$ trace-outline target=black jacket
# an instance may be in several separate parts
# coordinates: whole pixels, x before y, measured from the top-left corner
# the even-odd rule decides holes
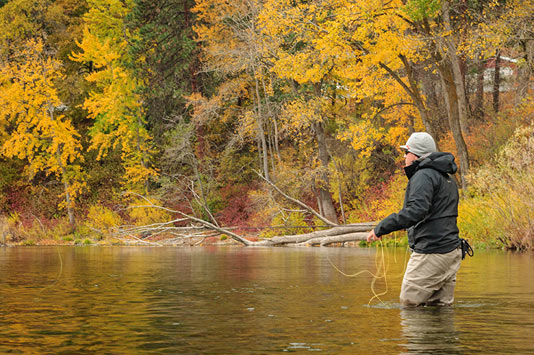
[[[423,159],[415,161],[409,166],[405,168],[409,181],[406,189],[404,205],[401,211],[391,214],[380,222],[374,229],[376,235],[381,236],[397,230],[407,229],[410,248],[419,253],[446,253],[452,251],[460,245],[459,234],[457,223],[459,194],[457,184],[449,174],[453,174],[458,170],[451,153],[436,152]]]

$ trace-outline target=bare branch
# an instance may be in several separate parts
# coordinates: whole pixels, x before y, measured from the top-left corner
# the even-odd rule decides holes
[[[234,239],[243,244],[247,246],[253,245],[252,242],[242,237],[237,234],[225,229],[218,227],[211,223],[190,215],[184,213],[180,211],[174,210],[161,206],[154,204],[144,196],[133,192],[128,192],[128,193],[140,198],[147,202],[147,205],[141,206],[135,206],[141,208],[139,207],[156,208],[161,209],[171,213],[177,214],[192,221],[196,222],[204,226],[209,229],[217,231],[221,233],[226,234],[230,236]]]
[[[199,203],[209,216],[215,225],[219,227],[220,225],[212,214],[206,203],[204,198],[202,196],[202,200],[201,198],[194,189],[194,183],[192,180],[190,190],[192,193],[197,203]],[[200,182],[200,177],[199,180]]]
[[[267,179],[257,171],[255,170],[254,170],[256,174],[266,182],[280,194],[287,199],[292,202],[302,207],[306,210],[311,213],[322,221],[326,224],[330,226],[336,226],[338,225],[330,221],[324,217],[312,208],[300,201],[286,194],[282,191],[273,183]]]

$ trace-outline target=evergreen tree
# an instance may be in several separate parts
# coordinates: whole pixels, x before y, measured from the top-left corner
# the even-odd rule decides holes
[[[192,93],[203,90],[202,81],[198,73],[200,68],[198,57],[199,50],[193,33],[194,15],[191,11],[195,0],[173,0],[158,2],[147,0],[136,0],[132,11],[127,20],[127,25],[131,31],[137,34],[132,40],[130,49],[134,59],[136,76],[142,83],[141,95],[143,99],[143,104],[149,126],[157,143],[161,143],[162,134],[179,118],[188,118],[186,98]]]

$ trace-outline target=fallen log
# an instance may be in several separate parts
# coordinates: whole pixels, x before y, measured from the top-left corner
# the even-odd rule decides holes
[[[292,245],[297,246],[327,246],[334,243],[342,243],[350,241],[358,241],[365,240],[368,232],[375,226],[375,223],[359,223],[335,227],[324,230],[301,234],[282,236],[276,236],[256,241],[252,241],[242,237],[233,239],[245,246],[288,246]],[[188,229],[197,231],[197,233],[186,234],[176,233],[172,229],[164,230],[153,228],[151,236],[156,236],[162,233],[166,233],[175,236],[169,240],[161,240],[153,244],[167,245],[170,241],[174,242],[178,239],[196,238],[201,240],[208,237],[212,237],[217,235],[226,234],[232,236],[237,234],[231,233],[220,227],[214,228],[210,228],[211,226],[198,227],[197,225],[190,227],[186,227],[176,228],[180,230]],[[127,234],[132,237],[137,241],[140,241],[130,229]],[[151,228],[143,228],[142,231],[146,233]],[[145,241],[147,244],[152,242]]]
[[[256,241],[252,241],[229,230],[215,225],[211,223],[185,213],[160,206],[154,204],[143,196],[137,195],[146,201],[148,205],[138,205],[131,208],[153,208],[162,209],[168,212],[177,214],[183,218],[163,223],[159,223],[147,226],[128,228],[119,228],[118,235],[132,235],[139,232],[148,233],[154,232],[156,234],[167,232],[176,235],[182,233],[176,233],[178,229],[182,232],[186,229],[199,230],[198,226],[182,227],[173,227],[174,222],[188,220],[193,223],[197,223],[206,229],[227,235],[238,242],[246,246],[277,246],[293,244],[294,245],[318,245],[325,246],[333,243],[364,240],[366,235],[376,224],[375,222],[368,222],[345,225],[337,225],[325,230],[316,231],[297,235],[277,236],[267,239]],[[196,233],[192,233],[187,236],[203,236]],[[181,237],[186,237],[183,233]]]
[[[356,232],[354,233],[350,233],[339,235],[325,237],[321,237],[313,238],[301,243],[297,243],[296,246],[313,246],[317,245],[322,246],[327,246],[334,243],[342,243],[350,241],[359,241],[366,240],[367,232]]]
[[[373,222],[369,223],[360,223],[334,227],[329,229],[296,235],[281,236],[277,236],[257,242],[253,242],[252,246],[259,246],[264,245],[277,246],[289,244],[302,245],[311,245],[320,244],[324,240],[334,240],[326,245],[337,242],[333,239],[344,236],[344,240],[339,239],[339,242],[363,240],[361,235],[365,235],[377,224]]]

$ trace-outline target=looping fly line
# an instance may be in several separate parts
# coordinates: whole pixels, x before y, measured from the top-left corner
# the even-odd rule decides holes
[[[373,294],[368,303],[369,306],[373,300],[376,299],[385,305],[380,296],[387,294],[388,290],[386,256],[385,258],[384,246],[381,239],[379,240],[380,246],[379,252],[375,254],[375,260],[376,274],[367,269],[351,274],[346,273],[341,270],[333,263],[327,253],[326,257],[328,261],[333,268],[341,274],[347,277],[356,277],[362,274],[366,273],[372,276],[374,278],[371,282],[371,290]],[[384,279],[385,289],[383,292],[377,293],[375,286],[376,281],[380,279]],[[403,270],[399,276],[401,276],[404,274],[406,267],[406,260],[408,253],[408,247],[405,252],[404,265]],[[396,237],[395,235],[395,252],[396,250]],[[397,262],[395,255],[394,257],[395,263]]]

